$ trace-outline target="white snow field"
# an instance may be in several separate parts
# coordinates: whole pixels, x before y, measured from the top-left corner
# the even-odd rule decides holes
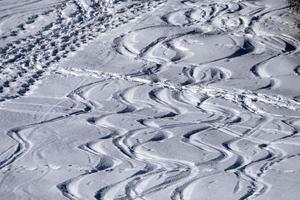
[[[300,25],[300,16],[291,10],[287,0],[80,0],[0,0],[0,200],[93,200],[254,200],[300,200]]]

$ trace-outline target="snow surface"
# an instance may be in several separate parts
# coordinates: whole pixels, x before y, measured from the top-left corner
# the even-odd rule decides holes
[[[286,0],[65,0],[0,0],[0,195],[0,200],[104,199],[171,200],[300,200],[300,44],[299,15],[291,11]]]

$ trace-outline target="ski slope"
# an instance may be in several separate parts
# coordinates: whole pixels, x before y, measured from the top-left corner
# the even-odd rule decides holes
[[[92,199],[117,200],[253,200],[298,200],[300,192],[300,28],[298,24],[300,16],[293,11],[285,0],[58,0],[0,0],[0,200],[55,199],[88,200]]]

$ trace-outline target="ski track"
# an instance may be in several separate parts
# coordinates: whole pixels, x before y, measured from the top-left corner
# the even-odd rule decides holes
[[[41,111],[31,111],[35,114],[42,113],[34,122],[15,126],[4,131],[1,135],[14,143],[0,152],[0,196],[6,199],[101,199],[105,200],[164,199],[178,200],[197,199],[222,199],[267,199],[274,186],[266,177],[280,168],[275,167],[299,157],[300,104],[299,95],[293,98],[285,95],[266,92],[277,88],[285,74],[272,68],[272,62],[282,58],[292,58],[299,61],[299,39],[270,27],[275,23],[284,23],[278,19],[288,9],[288,5],[268,6],[247,0],[221,1],[208,0],[198,1],[189,0],[175,1],[156,0],[150,1],[122,1],[71,0],[58,2],[29,17],[6,33],[0,33],[0,41],[6,41],[0,48],[0,111],[27,112],[19,101],[30,96],[42,83],[52,76],[83,80],[73,89],[51,106],[46,106],[42,100],[50,100],[43,96],[38,103],[25,103],[25,106],[41,107]],[[111,50],[114,54],[142,63],[140,69],[134,73],[110,72],[95,66],[96,70],[79,67],[60,67],[59,63],[85,48],[105,34],[132,23],[139,19],[150,19],[156,10],[161,24],[147,24],[118,35],[112,41]],[[222,87],[222,83],[232,80],[232,72],[225,67],[218,67],[223,62],[233,62],[239,58],[261,56],[257,61],[246,69],[251,81],[256,82],[267,79],[270,83],[255,90],[238,85],[234,87]],[[39,30],[31,32],[30,28],[44,18],[49,18],[50,23],[41,25]],[[23,1],[15,6],[21,10],[25,7],[42,1]],[[290,65],[288,69],[295,76],[299,76],[299,66]],[[44,182],[50,188],[38,190]],[[180,79],[171,76],[180,70]],[[3,10],[13,8],[7,5]],[[89,131],[97,133],[89,136]],[[5,15],[0,20],[7,20]],[[74,129],[68,130],[73,125]]]

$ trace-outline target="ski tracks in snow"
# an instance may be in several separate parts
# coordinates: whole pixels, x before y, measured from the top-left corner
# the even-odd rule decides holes
[[[54,15],[54,21],[35,34],[21,39],[17,39],[0,49],[1,75],[3,81],[0,92],[1,100],[4,101],[26,95],[35,82],[44,76],[78,77],[85,78],[83,82],[66,96],[67,101],[72,102],[72,106],[64,110],[63,114],[31,124],[11,129],[5,133],[17,144],[1,154],[0,169],[6,174],[1,183],[1,193],[5,191],[6,180],[22,162],[32,162],[36,165],[46,162],[50,172],[62,170],[76,171],[67,177],[61,177],[54,181],[61,198],[74,199],[170,199],[174,200],[193,199],[259,199],[272,192],[273,185],[264,177],[279,169],[275,167],[296,158],[300,155],[298,139],[300,126],[299,101],[281,94],[274,94],[263,91],[275,89],[282,77],[267,64],[281,57],[299,57],[299,41],[293,37],[285,34],[278,34],[280,28],[270,28],[270,24],[282,23],[278,17],[287,11],[285,5],[278,8],[263,6],[250,1],[197,1],[185,0],[174,3],[161,1],[128,1],[128,4],[92,1],[75,0],[64,2],[44,15]],[[169,10],[160,15],[161,24],[145,26],[128,32],[113,39],[112,49],[116,54],[144,63],[139,72],[128,74],[68,67],[62,68],[52,66],[102,33],[122,25],[131,20],[153,10],[161,4]],[[256,84],[265,78],[270,82],[263,87],[253,90],[240,87],[224,87],[220,84],[233,80],[234,68],[223,67],[222,63],[234,62],[239,59],[257,58],[256,62],[244,68],[250,75],[249,80]],[[60,147],[58,153],[62,154],[62,159],[53,159],[57,152],[45,151],[46,147],[34,147],[43,142],[48,130],[59,137],[67,137],[60,143],[56,140],[48,146],[55,148]],[[14,189],[17,195],[25,194],[35,195],[36,190],[20,184]],[[78,129],[75,134],[65,135],[58,132],[67,130],[64,125],[76,121]],[[63,160],[66,155],[71,157],[73,152],[76,166],[68,166]],[[80,133],[91,129],[95,130],[99,135],[83,137]],[[289,69],[293,73],[299,69],[291,65]],[[5,38],[14,38],[16,34],[9,34]],[[30,24],[35,22],[38,17],[32,17]],[[33,188],[37,187],[32,180],[29,184]],[[55,106],[45,112],[45,116],[50,113]],[[168,6],[177,7],[172,11]],[[85,161],[75,160],[76,156]]]

